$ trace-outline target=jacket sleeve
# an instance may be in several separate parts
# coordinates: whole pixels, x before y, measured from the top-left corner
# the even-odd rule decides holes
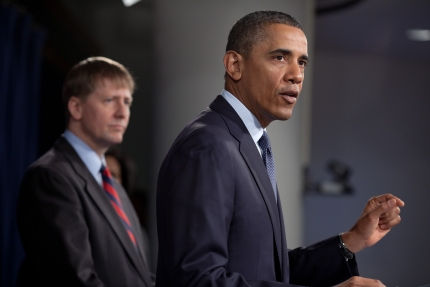
[[[289,251],[290,274],[292,283],[305,285],[306,286],[333,286],[349,279],[350,277],[359,275],[355,255],[353,259],[347,261],[340,249],[337,236],[332,237],[312,245],[305,248],[299,248]]]

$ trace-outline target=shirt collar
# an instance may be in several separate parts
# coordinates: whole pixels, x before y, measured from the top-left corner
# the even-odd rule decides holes
[[[102,180],[101,176],[100,171],[102,165],[106,165],[104,154],[101,159],[97,153],[78,137],[70,131],[66,129],[66,130],[63,134],[66,140],[70,143],[84,163],[87,168],[94,177],[99,184],[102,185]]]
[[[264,130],[261,125],[257,118],[245,107],[242,102],[229,92],[224,89],[221,94],[233,108],[242,120],[251,136],[259,151],[260,149],[258,144],[258,140],[260,139],[263,134]]]

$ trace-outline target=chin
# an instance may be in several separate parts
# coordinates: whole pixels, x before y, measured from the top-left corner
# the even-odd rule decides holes
[[[290,112],[278,114],[278,118],[277,116],[276,120],[285,121],[290,119],[292,115],[292,114],[291,110]]]
[[[117,136],[111,137],[110,138],[108,141],[110,142],[110,145],[113,145],[122,143],[123,139],[123,138],[122,134],[121,136]]]
[[[282,112],[282,116],[283,120],[287,120],[290,119],[293,113],[293,107],[292,109],[291,107],[286,109]]]
[[[119,144],[122,143],[123,139],[122,136],[121,138],[116,140],[115,143],[115,144]]]

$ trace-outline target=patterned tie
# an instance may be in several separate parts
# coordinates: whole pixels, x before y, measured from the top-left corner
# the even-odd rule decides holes
[[[266,167],[272,186],[274,193],[276,201],[277,199],[276,185],[275,170],[275,165],[273,157],[269,138],[266,131],[264,131],[262,137],[258,140],[258,144],[260,147],[262,151],[262,155],[263,161]]]
[[[112,179],[111,174],[108,168],[103,165],[102,166],[100,171],[102,175],[103,187],[113,207],[123,223],[130,238],[136,248],[137,248],[137,245],[134,233],[130,222],[127,216],[122,207],[121,201],[116,190],[115,189],[112,183]]]

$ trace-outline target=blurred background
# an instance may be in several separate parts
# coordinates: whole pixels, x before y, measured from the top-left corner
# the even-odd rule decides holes
[[[369,197],[385,193],[395,194],[407,202],[402,212],[402,223],[378,244],[357,254],[361,276],[380,279],[387,286],[418,286],[430,283],[430,243],[430,207],[430,150],[430,0],[220,0],[216,1],[194,0],[148,0],[134,1],[108,0],[2,0],[0,6],[0,254],[1,286],[13,286],[18,268],[24,256],[15,224],[15,206],[20,180],[27,166],[49,149],[65,128],[61,98],[61,87],[68,69],[79,61],[91,56],[106,56],[128,67],[136,79],[138,89],[135,93],[130,123],[121,149],[133,163],[135,173],[132,194],[144,228],[148,231],[149,257],[152,270],[156,268],[157,246],[155,212],[155,194],[158,169],[171,144],[184,125],[209,104],[222,91],[224,70],[222,60],[229,30],[240,17],[257,10],[278,10],[291,14],[301,22],[308,38],[311,63],[307,69],[304,89],[290,121],[272,123],[268,129],[273,144],[289,249],[310,244],[349,229],[355,223]]]

